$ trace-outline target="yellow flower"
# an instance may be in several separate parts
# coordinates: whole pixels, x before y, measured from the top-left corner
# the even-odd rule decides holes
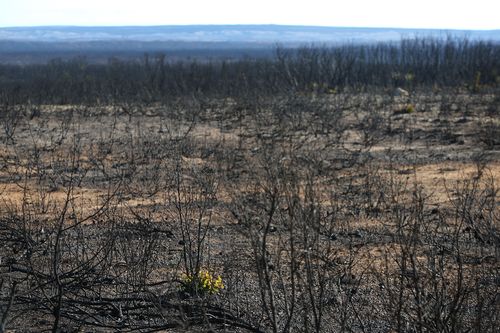
[[[213,275],[207,270],[200,270],[197,274],[187,275],[184,278],[183,286],[185,291],[198,294],[201,293],[205,293],[214,294],[219,292],[224,286],[221,276],[217,276]]]

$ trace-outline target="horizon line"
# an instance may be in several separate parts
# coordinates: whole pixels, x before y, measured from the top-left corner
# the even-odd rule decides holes
[[[353,29],[373,29],[384,30],[388,29],[407,30],[426,30],[449,31],[481,31],[485,32],[492,31],[500,31],[500,27],[492,29],[451,28],[440,28],[418,27],[402,27],[386,26],[382,27],[366,26],[338,26],[316,25],[290,24],[283,24],[267,23],[263,24],[243,23],[234,24],[234,23],[227,24],[219,23],[204,23],[202,24],[159,24],[143,25],[139,24],[137,25],[133,24],[129,25],[79,25],[65,24],[43,25],[0,26],[0,29],[32,28],[126,28],[171,27],[215,27],[220,26],[241,27],[245,26],[250,27],[285,27],[308,28]]]

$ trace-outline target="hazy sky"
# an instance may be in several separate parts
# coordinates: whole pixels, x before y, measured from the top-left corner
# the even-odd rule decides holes
[[[287,0],[174,0],[139,0],[133,1],[115,0],[0,0],[0,26],[75,25],[166,25],[189,24],[281,24],[304,25],[378,27],[434,28],[443,29],[500,29],[500,0],[476,0],[472,1],[456,0],[329,0],[305,0],[301,1]]]

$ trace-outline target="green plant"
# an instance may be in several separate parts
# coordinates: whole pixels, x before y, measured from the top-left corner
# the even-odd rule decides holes
[[[184,277],[182,283],[182,290],[190,294],[196,295],[211,294],[216,294],[220,292],[224,287],[223,281],[221,276],[210,273],[208,270],[201,270],[196,274],[189,274]]]
[[[415,108],[412,104],[408,104],[405,108],[404,110],[406,114],[407,112],[408,114],[413,113],[415,112]]]

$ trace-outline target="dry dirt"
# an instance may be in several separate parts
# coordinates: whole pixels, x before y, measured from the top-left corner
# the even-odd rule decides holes
[[[163,246],[148,276],[148,281],[163,287],[162,281],[180,280],[187,230],[195,234],[198,226],[208,234],[204,243],[204,264],[223,274],[227,285],[227,299],[238,296],[238,312],[250,307],[259,293],[256,286],[255,253],[252,243],[252,232],[262,233],[270,201],[269,196],[276,187],[281,192],[266,250],[275,261],[273,267],[286,267],[292,255],[286,250],[293,199],[305,206],[311,202],[318,202],[319,219],[329,222],[329,215],[338,218],[334,225],[320,224],[318,252],[325,255],[316,264],[331,262],[336,266],[340,286],[353,285],[372,296],[378,283],[382,284],[384,269],[397,271],[402,247],[394,238],[403,222],[395,219],[394,207],[411,208],[417,196],[426,202],[422,212],[430,221],[443,220],[439,230],[452,230],[460,221],[447,218],[456,208],[455,203],[476,183],[474,195],[492,195],[497,214],[500,201],[497,192],[490,194],[480,192],[498,188],[500,179],[500,146],[489,137],[499,135],[499,98],[494,95],[423,93],[403,99],[382,95],[334,95],[293,98],[291,102],[274,100],[253,109],[240,106],[234,100],[211,101],[188,106],[184,109],[170,106],[102,107],[40,105],[40,115],[34,118],[22,117],[12,138],[3,137],[0,152],[0,213],[4,216],[25,216],[48,223],[63,216],[65,225],[90,225],[90,235],[99,234],[110,220],[158,223]],[[465,258],[482,260],[488,257],[490,267],[498,264],[498,255],[492,246],[478,254],[474,247],[463,253]],[[122,259],[117,259],[113,267],[116,276],[128,276],[127,267],[133,266],[126,258],[128,252],[124,244]],[[424,265],[429,247],[421,245],[417,250],[416,266]],[[300,268],[308,261],[309,249],[298,255]],[[300,103],[310,103],[312,110],[300,110]],[[237,272],[248,272],[248,279],[242,282]],[[405,112],[409,104],[414,107],[414,112]],[[253,217],[259,221],[256,226],[250,225]],[[498,224],[498,214],[493,219]]]

